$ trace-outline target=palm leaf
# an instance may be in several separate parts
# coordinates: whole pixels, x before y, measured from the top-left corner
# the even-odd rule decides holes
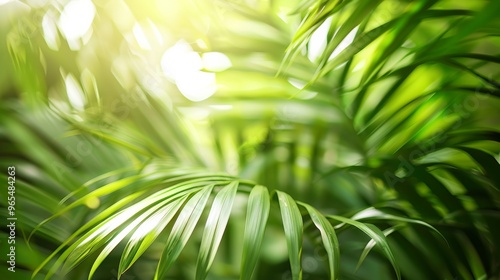
[[[158,267],[155,274],[155,279],[162,279],[165,275],[165,274],[173,264],[181,252],[192,233],[202,213],[214,186],[210,185],[198,192],[187,202],[176,221],[168,239],[158,264]]]
[[[301,214],[296,203],[288,194],[278,191],[276,193],[278,197],[285,234],[287,242],[288,251],[293,279],[302,279],[302,267],[301,263],[302,247],[302,237],[303,223]]]
[[[215,198],[205,226],[205,230],[200,247],[200,252],[198,257],[196,273],[196,279],[205,279],[209,269],[213,261],[229,218],[236,193],[238,185],[238,182],[233,182],[220,191]]]
[[[245,226],[245,232],[243,244],[243,255],[241,273],[241,279],[251,279],[253,273],[259,257],[259,253],[262,245],[262,241],[264,237],[265,227],[268,219],[270,206],[270,197],[267,188],[260,186],[255,186],[250,193],[247,210],[247,216]]]

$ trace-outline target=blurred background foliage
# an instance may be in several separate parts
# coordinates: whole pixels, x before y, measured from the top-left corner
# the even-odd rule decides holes
[[[13,275],[3,266],[0,275],[14,279],[115,279],[395,279],[495,279],[499,277],[500,215],[499,121],[500,115],[499,1],[377,0],[191,0],[187,1],[83,0],[0,1],[0,140],[2,179],[7,183],[7,166],[16,166],[17,270]],[[8,229],[1,228],[1,257],[6,258]],[[6,190],[0,193],[2,207],[7,206]],[[0,214],[5,221],[7,211],[3,208]]]

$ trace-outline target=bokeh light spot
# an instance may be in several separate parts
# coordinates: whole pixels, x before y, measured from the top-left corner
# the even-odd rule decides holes
[[[140,24],[136,23],[133,28],[133,33],[136,40],[140,48],[144,50],[151,50],[151,47],[143,30]]]
[[[209,71],[211,71],[218,72],[223,71],[231,67],[233,65],[232,64],[230,60],[225,54],[218,52],[206,52],[208,53],[203,53],[202,56],[203,68]]]
[[[95,14],[95,7],[90,0],[75,0],[67,3],[64,8],[59,19],[58,24],[61,32],[67,40],[69,45],[73,49],[77,48],[77,40],[84,37],[87,33],[91,27]]]
[[[84,94],[76,79],[75,79],[73,75],[69,74],[68,74],[65,79],[66,88],[68,97],[68,99],[73,108],[77,109],[78,110],[83,110],[85,102],[84,101]]]
[[[59,43],[60,44],[56,23],[55,18],[52,12],[48,11],[44,16],[42,20],[42,25],[43,33],[45,41],[50,49],[58,51],[59,47]]]
[[[199,53],[195,52],[188,43],[184,41],[180,41],[163,53],[161,61],[161,67],[165,75],[176,84],[183,96],[192,101],[201,101],[206,99],[213,95],[217,89],[215,73],[202,71],[200,70],[205,67],[205,62],[209,64],[212,63],[213,68],[223,69],[231,63],[225,55],[219,53],[215,54],[213,53],[203,60]]]
[[[188,73],[184,75],[180,75],[176,81],[178,88],[183,95],[188,99],[195,102],[204,100],[208,98],[213,95],[216,91],[216,80],[215,73],[206,72],[200,71]]]

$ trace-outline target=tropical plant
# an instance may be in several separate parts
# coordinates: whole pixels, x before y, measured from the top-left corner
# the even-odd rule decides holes
[[[0,32],[5,41],[0,44],[0,111],[1,171],[15,166],[16,273],[3,268],[0,274],[11,279],[350,279],[493,279],[500,276],[500,177],[499,112],[500,106],[499,1],[378,0],[232,1],[104,1],[78,0],[70,1],[1,1]],[[1,228],[2,259],[7,255],[9,229]],[[2,220],[9,217],[7,191],[1,191]],[[2,171],[1,179],[8,183],[9,174]]]

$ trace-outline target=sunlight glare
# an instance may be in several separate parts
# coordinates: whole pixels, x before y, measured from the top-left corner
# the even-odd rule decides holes
[[[191,46],[187,42],[183,41],[180,41],[166,51],[163,55],[161,59],[161,66],[163,71],[168,78],[175,82],[178,77],[185,75],[188,73],[199,71],[202,67],[202,61],[200,55],[192,50]]]
[[[331,24],[332,18],[330,17],[318,28],[313,33],[308,44],[308,48],[307,57],[311,62],[315,62],[322,54],[326,48],[327,44],[327,35]]]
[[[68,74],[65,79],[66,88],[68,97],[68,99],[73,108],[79,110],[83,110],[84,108],[84,94],[76,79],[75,79],[73,75],[69,74]]]
[[[161,60],[161,67],[165,75],[176,84],[180,92],[188,99],[195,102],[205,100],[215,93],[217,86],[216,87],[215,73],[201,71],[204,66],[204,61],[198,53],[194,51],[188,43],[184,41],[180,41],[165,52]],[[210,55],[209,54],[208,59],[210,63],[214,63],[215,68],[223,69],[230,63],[229,59],[226,60],[219,55]]]
[[[6,4],[11,3],[9,2],[13,2],[16,0],[0,0],[0,6]]]
[[[194,108],[186,107],[181,107],[183,108],[179,108],[179,110],[183,115],[192,120],[202,122],[202,121],[206,121],[207,119],[210,115],[210,110],[205,108],[198,108],[192,107]]]
[[[231,110],[235,107],[233,105],[229,104],[218,104],[214,105],[209,105],[209,107],[214,109],[217,110],[222,111]]]
[[[358,27],[357,27],[353,29],[352,30],[341,42],[335,49],[329,58],[329,60],[333,59],[335,57],[347,48],[354,40]]]
[[[207,52],[202,54],[202,56],[203,68],[209,71],[218,72],[223,71],[231,67],[232,65],[231,61],[230,60],[225,54],[218,52]]]
[[[216,80],[215,73],[206,72],[200,71],[195,71],[197,72],[187,73],[187,75],[180,75],[176,81],[178,87],[182,94],[188,99],[195,102],[204,100],[208,98],[214,94],[216,90]]]
[[[144,50],[151,50],[151,47],[143,30],[139,23],[135,23],[134,27],[133,28],[133,33],[136,40],[140,48]]]
[[[157,27],[154,22],[149,19],[148,18],[148,22],[150,25],[155,37],[160,45],[163,45],[164,43],[163,37]]]
[[[77,40],[84,37],[91,28],[92,23],[96,12],[94,4],[89,0],[74,0],[67,3],[64,8],[59,19],[58,25],[61,32],[65,37],[70,45],[72,49],[76,47],[77,49]]]
[[[51,11],[47,11],[42,20],[42,28],[45,41],[50,49],[57,51],[59,48],[59,38],[55,21],[55,17]]]

